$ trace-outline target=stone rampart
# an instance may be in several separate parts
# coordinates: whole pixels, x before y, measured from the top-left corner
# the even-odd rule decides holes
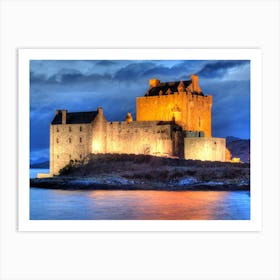
[[[224,138],[213,138],[201,137],[199,138],[185,138],[184,141],[184,155],[185,159],[199,160],[210,161],[225,161],[226,142]]]
[[[172,132],[170,124],[160,125],[156,122],[108,122],[106,129],[106,153],[116,153],[139,154],[148,154],[162,156],[171,156],[173,152],[172,147],[172,140],[171,136]]]

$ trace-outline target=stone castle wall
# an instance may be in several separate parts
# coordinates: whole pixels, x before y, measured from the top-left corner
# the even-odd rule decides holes
[[[70,160],[80,160],[91,152],[92,132],[92,124],[62,124],[58,125],[51,125],[50,130],[50,173],[56,175],[58,174],[60,169],[62,168],[70,162]]]
[[[50,175],[58,175],[60,170],[72,160],[79,160],[91,153],[105,153],[148,154],[156,156],[176,156],[183,157],[184,152],[183,147],[183,133],[177,130],[170,124],[159,124],[159,122],[107,122],[101,114],[90,124],[69,124],[51,125],[50,132]]]
[[[212,100],[212,96],[207,96],[199,95],[183,92],[176,93],[168,95],[137,97],[136,104],[137,110],[136,121],[145,121],[156,120],[169,121],[173,120],[185,130],[196,131],[204,131],[206,137],[211,137],[211,118]]]
[[[158,156],[172,156],[174,152],[173,148],[172,129],[170,124],[164,125],[158,125],[158,122],[112,122],[107,124],[106,131],[107,139],[106,143],[107,149],[106,148],[107,153],[117,153],[140,154],[148,154]]]
[[[181,143],[182,139],[178,136],[180,132],[173,129],[173,125],[169,123],[165,124],[157,121],[148,121],[138,122],[132,121],[112,122],[108,122],[105,117],[101,108],[99,108],[97,116],[93,122],[92,128],[93,130],[92,136],[91,153],[116,153],[139,154],[148,154],[158,156],[172,156],[176,155],[178,156],[183,154],[183,148]]]
[[[202,137],[198,138],[185,138],[184,141],[184,155],[185,159],[199,160],[210,161],[225,161],[226,151],[226,143],[224,138],[211,138]]]

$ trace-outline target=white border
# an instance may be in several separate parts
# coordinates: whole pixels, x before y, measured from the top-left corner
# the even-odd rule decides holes
[[[261,226],[262,200],[261,196],[262,168],[261,161],[262,142],[262,130],[260,126],[262,122],[261,108],[262,94],[262,80],[261,49],[18,49],[18,64],[19,88],[18,92],[19,100],[19,167],[19,182],[18,191],[19,195],[18,220],[18,231],[171,231],[261,231]],[[244,221],[229,220],[225,221],[219,221],[215,220],[207,221],[188,220],[184,221],[138,221],[134,220],[122,221],[101,221],[97,220],[75,221],[45,221],[29,220],[29,80],[29,60],[53,60],[57,59],[62,60],[100,60],[104,59],[147,60],[166,60],[170,59],[197,60],[251,60],[251,124],[251,219]]]

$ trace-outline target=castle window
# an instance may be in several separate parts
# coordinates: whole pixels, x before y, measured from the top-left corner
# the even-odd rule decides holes
[[[72,132],[72,129],[70,125],[69,128],[69,132]]]
[[[56,138],[56,143],[59,143],[59,138]]]
[[[69,154],[69,159],[71,159],[71,154]]]
[[[82,137],[80,137],[80,143],[82,143]]]
[[[59,132],[59,128],[57,126],[56,131],[57,132]]]
[[[57,159],[59,159],[59,155],[57,155]]]
[[[69,137],[69,143],[73,142],[72,141],[71,137],[70,139]]]
[[[80,132],[83,130],[81,125],[80,128]]]
[[[82,154],[80,154],[80,159],[82,159]]]

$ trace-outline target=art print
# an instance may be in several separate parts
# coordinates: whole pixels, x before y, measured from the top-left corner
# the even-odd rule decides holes
[[[81,224],[81,230],[117,230],[116,223],[122,230],[134,230],[129,225],[137,225],[135,230],[149,230],[146,225],[155,222],[151,230],[169,230],[166,226],[171,223],[174,230],[191,230],[194,223],[201,223],[196,229],[212,229],[206,227],[210,222],[214,225],[213,229],[223,229],[223,222],[231,222],[230,228],[238,230],[243,222],[245,229],[257,221],[252,193],[258,193],[259,189],[252,178],[252,161],[255,157],[252,148],[252,136],[256,135],[252,128],[252,90],[257,82],[259,52],[255,50],[247,51],[245,55],[237,51],[227,50],[220,56],[213,50],[208,51],[182,50],[176,55],[169,50],[161,50],[167,59],[163,59],[153,50],[130,50],[127,56],[125,50],[119,50],[114,57],[111,50],[84,50],[86,58],[75,52],[63,56],[61,51],[33,50],[26,56],[25,73],[28,78],[29,110],[30,130],[29,136],[30,150],[28,157],[30,167],[28,183],[29,204],[27,212],[29,224],[44,223],[47,230],[53,221],[61,221],[59,228],[63,228],[63,222]]]

